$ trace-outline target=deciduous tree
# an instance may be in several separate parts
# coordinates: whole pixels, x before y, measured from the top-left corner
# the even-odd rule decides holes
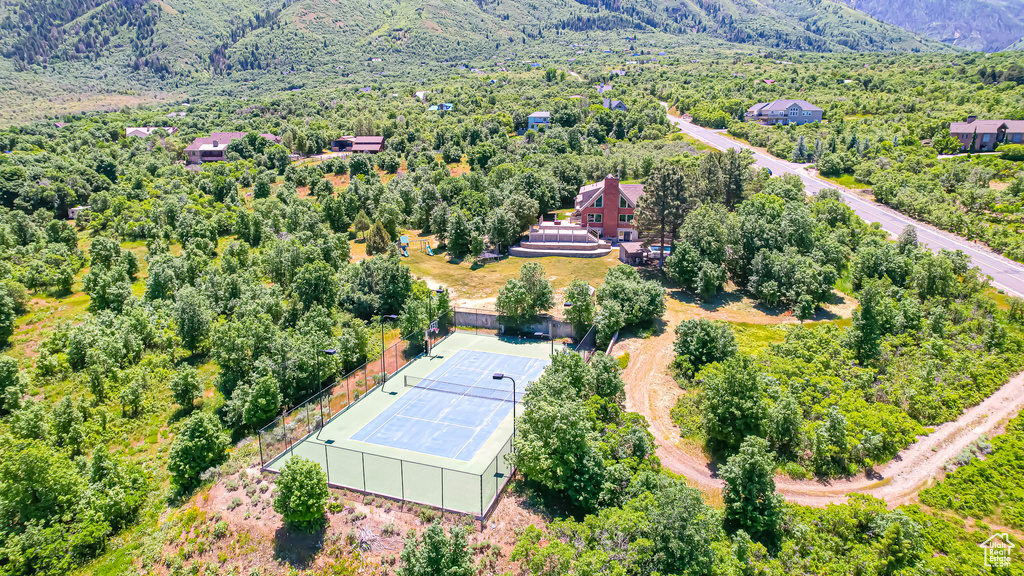
[[[313,461],[297,456],[288,460],[283,467],[276,481],[277,491],[273,501],[273,509],[279,513],[286,524],[307,531],[313,531],[322,527],[326,521],[325,513],[330,494],[325,473],[321,466]]]
[[[228,439],[216,417],[208,412],[199,412],[186,419],[181,429],[176,435],[171,445],[168,460],[168,469],[175,484],[182,490],[187,491],[198,486],[201,473],[221,461],[228,443]]]

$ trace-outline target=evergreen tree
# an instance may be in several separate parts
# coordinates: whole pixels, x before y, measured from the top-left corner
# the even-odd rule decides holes
[[[370,229],[371,223],[365,212],[361,210],[356,216],[353,222],[353,227],[358,234],[362,237],[363,234]]]
[[[366,236],[366,253],[369,255],[381,254],[387,252],[392,243],[392,239],[385,228],[382,223],[378,221],[370,228],[369,232]]]
[[[662,243],[667,243],[673,238],[687,211],[689,204],[687,179],[684,170],[680,165],[663,160],[653,170],[645,185],[644,193],[640,198],[636,213],[637,227],[648,236],[656,235]],[[664,267],[664,249],[659,255],[659,267]],[[605,223],[610,226],[614,223]]]

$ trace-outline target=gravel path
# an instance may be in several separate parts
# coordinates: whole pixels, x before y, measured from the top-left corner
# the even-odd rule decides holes
[[[983,402],[967,410],[956,420],[937,426],[931,434],[920,437],[888,463],[876,469],[877,476],[873,478],[862,476],[825,482],[814,480],[799,481],[780,475],[776,477],[777,491],[790,501],[804,505],[823,507],[831,503],[845,503],[848,493],[864,493],[883,499],[892,507],[914,500],[919,490],[929,485],[941,474],[945,463],[981,435],[995,435],[1024,405],[1024,373],[1015,376]],[[706,457],[697,450],[683,442],[668,412],[683,392],[671,377],[669,368],[673,358],[674,327],[684,316],[665,317],[667,324],[660,334],[651,338],[627,340],[616,346],[617,353],[628,349],[631,361],[623,373],[626,384],[626,409],[644,415],[657,442],[657,454],[666,468],[687,478],[691,484],[707,492],[719,489],[724,485],[716,476]]]

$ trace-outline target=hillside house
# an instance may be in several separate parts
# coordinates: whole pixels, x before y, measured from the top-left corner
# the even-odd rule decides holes
[[[799,125],[808,123],[821,122],[823,118],[823,110],[804,100],[777,100],[770,103],[758,103],[748,109],[745,115],[746,120],[760,123],[764,125],[773,125],[780,124],[784,125],[793,124]]]
[[[269,133],[262,133],[259,135],[274,144],[282,144],[283,139],[279,136],[274,135]]]
[[[384,136],[344,136],[331,142],[331,151],[336,152],[355,152],[374,154],[382,152],[385,148]]]
[[[209,137],[204,137],[196,138],[185,150],[187,164],[198,164],[207,162],[226,161],[226,149],[232,141],[245,137],[246,132],[215,132]]]
[[[145,138],[157,131],[163,131],[163,134],[159,136],[172,135],[178,131],[178,127],[126,127],[126,138],[134,137],[141,138]]]
[[[442,103],[435,105],[431,105],[428,109],[428,111],[448,112],[453,110],[455,104],[449,103]]]
[[[950,135],[958,140],[962,151],[970,151],[973,143],[974,150],[980,152],[993,151],[997,145],[1006,143],[1019,144],[1024,143],[1024,120],[977,120],[976,116],[969,116],[965,122],[953,122],[950,126]]]
[[[608,84],[596,84],[595,88],[599,94],[601,94],[612,89],[613,87],[612,85]]]
[[[643,184],[620,184],[618,178],[610,175],[599,182],[582,187],[575,200],[575,209],[569,220],[589,230],[593,230],[600,238],[607,238],[625,242],[634,241],[640,237],[634,225],[634,215],[638,201],[643,192]]]
[[[628,110],[627,106],[620,100],[615,100],[607,98],[603,98],[603,107],[609,110],[616,111],[627,112]]]
[[[546,129],[550,123],[550,117],[551,113],[548,111],[538,111],[529,115],[528,120],[528,130],[538,130],[542,128]]]

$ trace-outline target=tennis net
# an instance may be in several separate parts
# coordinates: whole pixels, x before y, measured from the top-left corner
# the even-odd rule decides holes
[[[474,386],[406,375],[404,378],[405,388],[417,388],[463,396],[508,402],[513,402],[513,388],[493,388],[481,386]],[[516,389],[516,401],[522,402],[525,391]]]

